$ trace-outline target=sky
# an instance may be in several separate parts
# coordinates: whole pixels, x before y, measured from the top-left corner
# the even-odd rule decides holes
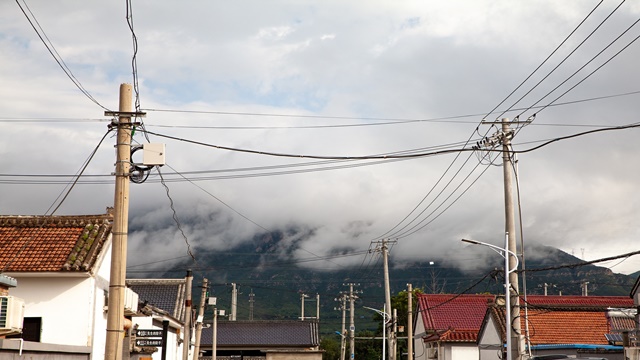
[[[598,129],[637,124],[640,76],[637,60],[640,56],[640,25],[632,26],[640,17],[640,6],[637,2],[599,1],[329,1],[272,1],[136,0],[131,5],[128,19],[126,1],[106,2],[21,0],[0,2],[0,215],[69,215],[102,214],[114,201],[115,138],[104,110],[117,110],[120,83],[137,84],[139,109],[147,114],[133,142],[166,144],[166,166],[152,170],[146,183],[130,185],[128,265],[155,270],[209,252],[224,252],[265,232],[280,231],[286,235],[274,254],[281,258],[310,259],[366,250],[383,237],[397,241],[390,254],[396,264],[418,260],[470,266],[484,262],[476,250],[459,242],[465,237],[501,246],[504,238],[504,197],[502,159],[495,151],[451,151],[436,155],[433,151],[468,149],[500,129],[489,123],[504,118],[534,121],[512,124],[517,164],[524,244],[551,245],[588,261],[638,250],[640,201],[637,182],[640,177],[638,128],[596,132],[565,139],[560,138]],[[305,262],[304,266],[326,269],[363,263],[363,255]],[[599,263],[618,273],[640,271],[640,256]],[[380,157],[399,154],[425,155],[400,159]],[[88,161],[77,184],[69,186]]]

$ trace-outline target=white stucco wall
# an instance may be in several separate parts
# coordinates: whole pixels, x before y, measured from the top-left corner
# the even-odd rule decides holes
[[[25,299],[25,317],[42,317],[41,342],[45,343],[84,346],[92,346],[95,309],[95,297],[94,280],[90,278],[69,277],[65,278],[50,278],[16,277],[20,285],[12,290],[12,295]]]
[[[426,350],[426,346],[422,338],[425,332],[425,328],[422,317],[422,313],[418,312],[415,323],[414,328],[414,335],[416,338],[414,342],[414,356],[415,360],[425,360],[427,357]]]
[[[87,273],[78,274],[65,272],[57,273],[12,273],[19,285],[11,290],[11,294],[25,300],[25,317],[42,317],[41,343],[81,346],[89,346],[92,350],[92,359],[103,359],[105,350],[107,314],[104,310],[104,292],[108,290],[110,271],[111,252],[110,241],[107,242],[101,256],[97,259],[96,266],[98,270],[94,277]]]
[[[451,356],[445,360],[474,360],[479,359],[479,352],[477,347],[473,344],[471,345],[451,346],[450,351],[451,352],[447,351]]]
[[[502,341],[498,332],[496,324],[493,318],[489,317],[486,325],[482,333],[478,343],[479,347],[479,352],[480,360],[501,360],[501,355]]]

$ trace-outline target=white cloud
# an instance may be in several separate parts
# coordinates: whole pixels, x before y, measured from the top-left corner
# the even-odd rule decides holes
[[[218,113],[192,114],[149,111],[145,122],[152,131],[215,145],[291,154],[352,155],[380,154],[466,141],[483,115],[510,93],[564,38],[596,4],[539,0],[527,2],[494,1],[402,2],[283,2],[215,3],[191,0],[177,4],[166,1],[139,1],[134,4],[134,22],[139,48],[137,58],[142,108],[202,110]],[[322,255],[343,247],[367,248],[370,240],[394,227],[429,193],[418,213],[442,190],[442,194],[407,231],[431,212],[422,230],[401,239],[393,254],[403,259],[446,257],[457,249],[462,235],[498,244],[503,228],[502,172],[493,166],[456,203],[446,209],[476,178],[478,171],[452,193],[477,162],[473,155],[448,188],[442,189],[469,154],[465,153],[442,181],[437,182],[455,155],[319,172],[197,181],[204,191],[187,182],[169,182],[175,206],[195,249],[211,246],[221,250],[262,230],[210,196],[214,195],[266,229],[307,228],[313,235],[295,240],[308,251]],[[630,250],[640,231],[633,217],[640,209],[640,198],[635,188],[639,172],[633,161],[640,152],[634,130],[598,134],[560,142],[520,156],[522,199],[526,239],[567,249],[585,248],[591,257]],[[31,8],[75,76],[99,102],[116,109],[120,82],[131,82],[132,41],[122,7],[109,3],[35,2]],[[0,8],[0,105],[4,118],[83,118],[108,120],[102,110],[81,94],[49,55],[14,3],[1,3]],[[57,122],[14,123],[0,120],[0,154],[6,174],[75,173],[106,130],[106,122],[67,123]],[[584,124],[615,125],[636,122],[636,94],[625,97],[547,108],[515,137],[516,149],[526,149],[538,143],[531,143],[588,129]],[[153,141],[167,143],[167,162],[180,172],[210,171],[207,176],[255,174],[255,167],[273,166],[268,171],[297,171],[308,167],[279,169],[285,164],[316,161],[249,155],[154,137]],[[138,230],[133,236],[131,251],[142,251],[144,241],[159,238],[169,252],[185,254],[185,242],[173,227],[165,189],[152,179],[143,185],[132,185],[131,217]],[[638,90],[638,46],[634,45],[560,101],[576,100]],[[623,6],[615,17],[615,26],[606,26],[545,83],[515,107],[531,105],[608,43],[639,14],[636,4]],[[65,185],[19,185],[0,182],[0,212],[42,214]],[[113,202],[112,184],[79,185],[61,211],[65,213],[101,212]],[[378,122],[373,120],[248,115],[259,113],[392,119],[424,119],[471,114],[480,115],[441,122],[353,127],[295,129],[291,127]],[[90,173],[109,175],[113,167],[113,138],[108,138],[91,164]],[[613,7],[606,3],[567,45],[575,46]],[[569,52],[564,48],[541,70],[548,71]],[[499,109],[508,107],[535,83],[529,83]],[[280,126],[276,129],[222,129],[222,127]],[[618,269],[632,272],[638,264],[628,260]],[[150,254],[159,261],[166,253]],[[482,125],[478,132],[495,131]],[[221,173],[224,169],[252,169]],[[310,255],[299,249],[297,257]]]

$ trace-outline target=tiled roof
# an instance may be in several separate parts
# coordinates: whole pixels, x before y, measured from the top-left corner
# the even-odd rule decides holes
[[[604,312],[598,311],[558,311],[536,310],[528,310],[529,332],[532,345],[549,344],[599,344],[606,345],[608,342],[604,335],[610,332],[607,319]],[[524,330],[524,319],[523,317],[522,327]]]
[[[437,334],[437,340],[445,341],[466,342],[475,342],[486,312],[488,301],[494,299],[495,295],[464,295],[460,296],[453,294],[420,294],[418,297],[418,304],[422,318],[426,331]],[[425,341],[429,341],[431,337],[425,339]]]
[[[0,272],[49,272],[68,271],[85,272],[91,270],[106,241],[110,236],[112,228],[112,214],[99,215],[67,216],[0,216]]]
[[[184,306],[186,283],[185,279],[126,279],[126,285],[139,295],[139,300],[150,304],[159,309],[164,311],[180,321],[184,321]]]
[[[532,345],[571,344],[605,345],[609,343],[605,336],[615,330],[634,328],[634,317],[627,315],[622,316],[623,311],[613,311],[607,309],[624,307],[629,308],[633,306],[631,299],[624,297],[606,296],[530,296],[526,299],[529,306],[527,317],[525,320],[525,310],[521,306],[521,327],[524,331],[528,322],[530,340]],[[504,307],[491,307],[488,314],[493,317],[495,324],[499,327],[500,335],[504,340],[505,326],[504,318],[505,314]]]
[[[634,316],[608,316],[611,331],[622,330],[627,330],[636,329],[636,322]]]
[[[309,348],[319,346],[318,323],[315,321],[218,321],[217,328],[217,341],[218,347],[261,347],[300,348]],[[201,340],[201,346],[212,346],[212,327],[202,329]]]
[[[531,307],[540,306],[540,307],[549,306],[571,308],[598,309],[605,309],[610,307],[623,308],[630,308],[634,306],[633,299],[621,296],[555,296],[529,295],[527,298],[527,302]]]

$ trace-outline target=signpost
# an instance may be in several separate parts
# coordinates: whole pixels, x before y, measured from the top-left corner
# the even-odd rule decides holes
[[[163,334],[163,329],[136,329],[135,334],[136,337],[135,344],[137,346],[164,347]]]
[[[136,337],[141,337],[145,338],[150,337],[162,337],[162,329],[138,329],[134,332]]]
[[[146,338],[144,339],[136,339],[135,344],[136,342],[136,346],[145,346],[162,347],[163,343],[161,338]]]

